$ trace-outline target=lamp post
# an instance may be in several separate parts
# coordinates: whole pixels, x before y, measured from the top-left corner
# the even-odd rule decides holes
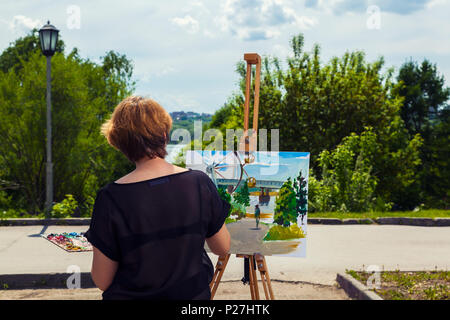
[[[49,215],[53,201],[53,174],[52,153],[51,146],[52,142],[51,109],[51,57],[55,54],[59,30],[57,29],[48,21],[39,31],[40,43],[43,54],[46,56],[47,64],[46,72],[47,82],[47,91],[46,95],[47,111],[47,116],[46,126],[47,130],[46,153],[46,193],[45,210],[47,215]]]

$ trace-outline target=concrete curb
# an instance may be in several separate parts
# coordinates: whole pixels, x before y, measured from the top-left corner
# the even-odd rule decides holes
[[[364,285],[349,275],[340,273],[338,273],[336,279],[338,283],[344,290],[349,297],[354,299],[361,300],[384,300],[374,292],[370,290]]]
[[[73,218],[53,219],[49,219],[27,218],[11,218],[9,219],[4,219],[0,220],[0,226],[23,226],[46,225],[89,225],[91,220],[90,218]]]
[[[386,217],[384,218],[379,218],[375,219],[375,222],[382,225],[402,225],[423,226],[450,226],[450,218],[424,218],[402,217]]]
[[[31,289],[35,288],[44,289],[67,288],[67,282],[70,277],[74,275],[74,273],[50,273],[48,274],[12,274],[0,275],[0,290],[5,289]],[[96,287],[89,272],[80,272],[80,282],[81,288],[94,288]],[[74,283],[72,279],[69,279],[70,283]]]
[[[343,224],[342,220],[341,219],[333,218],[308,218],[307,221],[307,223],[312,224],[317,224],[334,225],[338,225]]]

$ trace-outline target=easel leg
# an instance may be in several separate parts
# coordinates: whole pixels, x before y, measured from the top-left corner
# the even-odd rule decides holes
[[[212,301],[214,297],[222,277],[225,270],[225,268],[231,255],[229,254],[228,254],[224,256],[220,256],[217,262],[214,275],[212,280],[210,284],[211,294],[211,299]]]
[[[250,255],[249,258],[250,263],[249,265],[250,271],[249,269],[250,279],[250,286],[253,291],[252,300],[260,300],[258,284],[258,281],[256,273],[255,259],[253,255]]]
[[[255,258],[258,269],[260,272],[261,277],[261,281],[262,281],[265,294],[267,300],[274,300],[274,296],[273,292],[269,275],[267,269],[266,260],[265,262],[265,257],[259,254],[255,254]]]

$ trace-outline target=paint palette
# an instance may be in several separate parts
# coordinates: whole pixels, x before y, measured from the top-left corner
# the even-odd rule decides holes
[[[52,233],[44,236],[43,237],[54,244],[68,252],[79,252],[92,251],[92,246],[86,238],[83,233],[71,232],[70,233],[64,232],[65,233],[57,234]]]

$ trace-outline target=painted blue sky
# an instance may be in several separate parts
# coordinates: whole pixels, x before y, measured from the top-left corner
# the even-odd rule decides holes
[[[309,164],[309,153],[301,152],[285,152],[271,153],[257,152],[255,162],[245,166],[245,170],[247,171],[248,175],[257,179],[268,180],[285,181],[288,177],[295,178],[301,170],[304,177],[308,174]]]
[[[187,110],[211,113],[221,107],[228,97],[237,90],[238,75],[234,72],[236,63],[243,58],[243,52],[257,52],[263,55],[278,56],[283,60],[290,55],[289,40],[293,35],[303,32],[306,40],[305,47],[309,51],[315,42],[321,45],[323,62],[348,50],[365,50],[369,62],[384,55],[387,67],[398,67],[408,59],[421,60],[426,57],[436,64],[449,83],[450,75],[450,42],[448,36],[450,29],[450,0],[419,0],[405,1],[383,0],[225,0],[221,1],[191,0],[152,1],[146,0],[121,1],[117,0],[73,0],[69,1],[31,0],[1,0],[0,5],[0,50],[19,37],[25,35],[33,27],[39,28],[48,18],[59,29],[68,51],[75,47],[79,48],[81,56],[97,61],[107,51],[111,49],[125,54],[135,62],[136,93],[153,97],[170,111]],[[378,29],[373,27],[373,4],[380,10]],[[73,20],[75,12],[79,12],[79,25]]]
[[[245,169],[249,177],[253,177],[257,180],[262,180],[285,181],[288,177],[295,178],[301,170],[304,177],[306,177],[309,169],[310,154],[306,152],[256,152],[254,162],[245,165]],[[233,171],[236,166],[236,159],[232,151],[206,151],[194,150],[191,157],[188,153],[186,163],[188,167],[206,172],[206,165],[219,164],[218,172],[224,175],[224,178],[237,178],[232,175],[239,175],[241,170]],[[240,159],[243,162],[244,156],[241,152]]]

